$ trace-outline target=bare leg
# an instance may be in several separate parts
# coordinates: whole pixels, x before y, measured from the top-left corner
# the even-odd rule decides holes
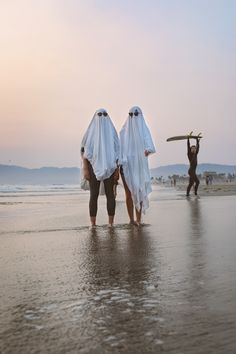
[[[109,216],[108,219],[108,224],[109,222],[108,226],[111,227],[113,226],[114,220],[114,216]]]
[[[95,216],[91,216],[90,219],[91,225],[92,227],[96,226],[96,216],[94,217]]]
[[[142,209],[142,202],[140,205],[140,210],[138,211],[135,207],[136,215],[136,221],[137,225],[140,225],[141,221]]]
[[[132,197],[131,193],[127,185],[124,177],[122,173],[121,175],[122,179],[125,190],[126,198],[126,203],[128,214],[130,219],[130,223],[133,224],[134,222],[134,209]]]

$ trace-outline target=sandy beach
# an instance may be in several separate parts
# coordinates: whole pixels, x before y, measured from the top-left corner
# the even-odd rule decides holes
[[[225,196],[236,195],[236,183],[234,182],[218,182],[208,186],[203,182],[201,182],[199,186],[199,195],[204,196],[209,196],[207,195],[216,196]],[[186,191],[187,187],[187,184],[179,184],[176,186],[176,190],[182,192]]]
[[[24,354],[39,353],[122,353],[126,354],[163,353],[219,354],[236,352],[236,257],[235,219],[236,199],[230,184],[230,192],[225,186],[217,191],[214,186],[207,192],[200,188],[200,198],[193,197],[186,199],[184,190],[155,186],[150,199],[150,207],[144,219],[144,226],[137,228],[128,225],[123,187],[118,187],[116,226],[110,231],[106,225],[105,197],[99,197],[98,228],[94,231],[88,231],[88,193],[80,191],[76,186],[28,187],[6,188],[0,192],[0,235],[1,239],[0,258],[1,271],[0,276],[0,352],[5,354],[16,353]]]

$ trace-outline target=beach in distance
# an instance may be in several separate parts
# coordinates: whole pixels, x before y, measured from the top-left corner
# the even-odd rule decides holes
[[[199,189],[199,195],[202,196],[229,196],[236,195],[236,183],[235,181],[233,182],[220,182],[214,183],[210,185],[205,185],[204,181],[200,184]],[[182,192],[183,193],[186,191],[187,185],[186,183],[179,183],[176,187],[176,189],[178,193]]]
[[[0,255],[0,352],[5,354],[58,353],[118,353],[131,354],[158,353],[219,354],[236,352],[235,334],[236,330],[236,239],[235,235],[236,183],[226,183],[209,186],[201,185],[198,196],[185,197],[185,185],[170,186],[154,185],[150,200],[150,207],[143,219],[144,224],[140,228],[128,224],[124,190],[122,186],[118,186],[115,226],[111,229],[107,228],[106,197],[100,196],[96,230],[89,230],[88,200],[90,195],[75,185],[25,186],[0,185],[0,236],[1,240]]]

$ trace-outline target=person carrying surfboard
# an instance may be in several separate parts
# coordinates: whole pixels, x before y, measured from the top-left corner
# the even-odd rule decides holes
[[[197,162],[197,157],[199,150],[200,146],[199,143],[200,139],[198,138],[196,138],[196,145],[194,145],[190,146],[190,137],[192,136],[189,136],[187,140],[187,154],[190,164],[189,171],[188,169],[189,179],[189,184],[188,184],[186,196],[189,196],[191,188],[195,183],[194,190],[195,195],[197,195],[197,193],[200,182],[196,174]]]

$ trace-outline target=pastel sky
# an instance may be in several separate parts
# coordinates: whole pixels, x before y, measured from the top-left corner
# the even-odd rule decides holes
[[[166,137],[180,135],[193,131],[203,135],[198,162],[236,164],[235,144],[236,130],[236,0],[66,0],[1,0],[0,5],[0,155],[0,163],[30,167],[53,166],[80,166],[79,148],[83,134],[97,108],[106,107],[118,131],[123,125],[130,107],[136,104],[142,108],[158,151],[150,160],[152,167],[168,164],[187,163],[185,141],[166,143]]]

